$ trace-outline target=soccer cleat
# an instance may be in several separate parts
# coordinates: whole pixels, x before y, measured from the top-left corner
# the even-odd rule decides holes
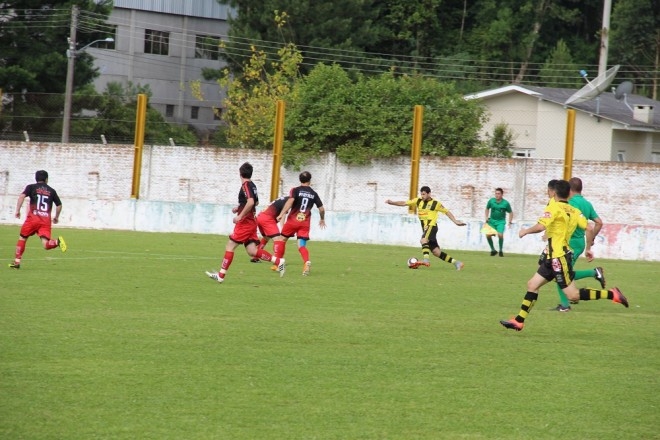
[[[420,262],[419,261],[417,267],[421,266],[430,267],[430,263],[428,259],[426,259]]]
[[[205,272],[208,277],[218,282],[218,283],[222,283],[224,280],[224,278],[221,278],[218,273],[205,271],[207,272]]]
[[[276,265],[272,265],[270,268],[271,271],[276,271],[278,270],[278,266]]]
[[[552,311],[564,312],[568,312],[571,311],[571,307],[569,306],[567,306],[567,307],[560,304],[559,303],[556,307],[549,309]]]
[[[619,303],[623,305],[627,308],[629,307],[629,304],[627,299],[620,290],[619,288],[615,287],[611,290],[613,294],[613,298],[612,301],[616,303]]]
[[[283,277],[285,273],[286,269],[285,259],[284,258],[280,258],[280,262],[277,268],[278,273],[279,271],[280,277]]]
[[[308,276],[310,273],[311,266],[311,262],[309,261],[308,261],[304,263],[302,275],[304,276]]]
[[[490,256],[494,256],[497,255],[498,252],[495,250],[491,250],[490,255]]]
[[[11,263],[7,265],[9,266],[7,267],[14,269],[20,269],[20,263]]]
[[[500,323],[503,326],[508,329],[512,329],[516,331],[520,331],[523,330],[524,324],[517,321],[513,318],[509,320],[501,320]]]
[[[251,257],[250,262],[255,263],[259,263],[261,260],[260,259],[255,257],[256,258],[252,258]]]
[[[604,269],[601,267],[597,267],[593,270],[595,270],[595,278],[600,282],[602,290],[603,288],[604,290],[606,286],[606,282],[604,274]]]
[[[67,251],[67,245],[62,236],[59,236],[58,239],[58,245],[63,253]]]
[[[459,271],[463,269],[464,267],[464,263],[460,261],[455,261],[457,262],[453,264],[455,265],[457,271]]]
[[[499,254],[499,256],[502,257],[504,256],[502,251],[500,249]]]

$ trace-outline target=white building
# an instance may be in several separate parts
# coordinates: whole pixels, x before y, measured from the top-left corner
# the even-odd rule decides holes
[[[167,121],[190,124],[202,133],[215,129],[220,124],[218,111],[224,97],[216,81],[204,81],[201,73],[203,68],[221,69],[225,64],[219,57],[219,43],[227,34],[229,27],[226,19],[234,10],[213,0],[173,0],[163,1],[141,0],[114,0],[114,7],[107,22],[115,40],[114,50],[105,50],[99,47],[88,49],[101,73],[94,83],[97,90],[103,91],[109,82],[118,82],[122,84],[149,85],[152,92],[149,104],[160,111],[165,116]],[[201,81],[201,91],[205,99],[201,101],[192,94],[190,84],[195,81]]]
[[[490,113],[490,119],[483,127],[483,134],[492,133],[495,125],[504,123],[514,135],[514,156],[547,159],[564,159],[567,128],[567,110],[572,107],[576,110],[573,160],[580,160],[660,163],[660,102],[638,95],[631,95],[625,99],[617,99],[612,92],[603,93],[598,98],[565,107],[564,103],[577,90],[569,89],[511,85],[466,96],[466,99],[481,99]]]

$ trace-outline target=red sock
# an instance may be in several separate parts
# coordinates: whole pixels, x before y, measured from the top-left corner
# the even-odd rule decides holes
[[[255,256],[260,259],[264,261],[271,261],[272,257],[273,257],[272,254],[271,254],[263,249],[257,249],[256,255]]]
[[[233,261],[234,253],[233,251],[226,251],[222,263],[220,273],[220,275],[223,279],[225,273],[228,269]]]
[[[44,247],[47,251],[48,250],[58,247],[58,240],[51,239],[44,243]]]
[[[275,257],[281,258],[284,256],[285,252],[286,242],[284,241],[275,241],[273,245],[274,253]]]
[[[22,258],[22,256],[25,250],[26,244],[26,240],[21,240],[19,239],[16,245],[15,256],[15,261],[19,263]]]
[[[299,251],[301,255],[304,262],[310,261],[309,260],[309,252],[305,245],[299,248]]]
[[[264,249],[268,241],[267,240],[265,237],[262,237],[258,246],[258,249]]]

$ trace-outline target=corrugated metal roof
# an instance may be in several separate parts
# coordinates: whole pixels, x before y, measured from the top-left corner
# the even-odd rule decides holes
[[[228,6],[219,4],[216,0],[114,0],[114,8],[120,8],[140,10],[169,14],[226,20],[229,15],[234,15],[234,10]]]

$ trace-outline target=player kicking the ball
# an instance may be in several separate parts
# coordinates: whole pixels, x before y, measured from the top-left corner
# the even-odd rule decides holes
[[[429,258],[431,253],[442,260],[455,266],[456,270],[463,270],[464,263],[450,256],[440,249],[436,236],[438,231],[437,222],[439,213],[443,213],[458,226],[466,226],[464,222],[456,219],[453,214],[438,201],[433,199],[431,195],[431,189],[427,186],[422,186],[420,190],[420,197],[406,201],[398,201],[386,200],[386,204],[397,206],[412,206],[416,207],[418,216],[420,220],[423,233],[420,241],[422,249],[423,259],[416,264],[419,266],[430,266]]]

